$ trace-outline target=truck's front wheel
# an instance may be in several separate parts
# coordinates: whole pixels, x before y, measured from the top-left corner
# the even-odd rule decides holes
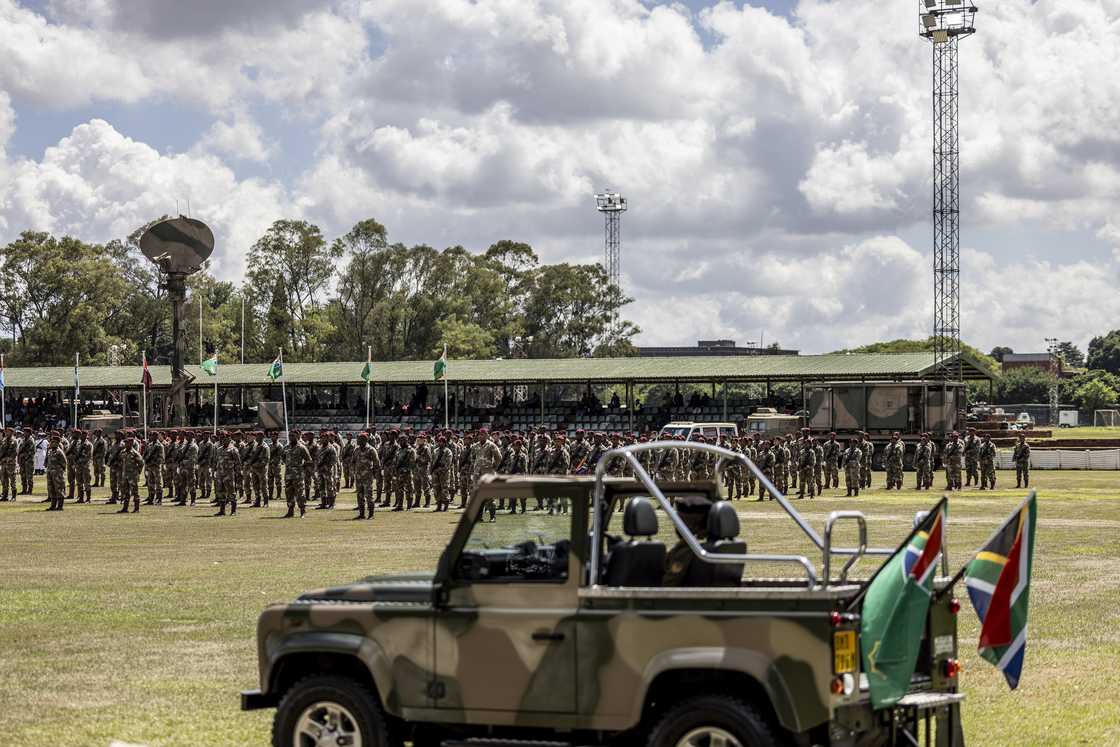
[[[389,733],[375,694],[358,682],[345,677],[322,675],[303,678],[290,688],[279,703],[273,725],[273,747],[392,747]]]
[[[705,695],[688,699],[677,704],[653,727],[648,740],[649,747],[775,747],[778,743],[771,727],[757,710],[746,703],[735,698],[724,696]]]

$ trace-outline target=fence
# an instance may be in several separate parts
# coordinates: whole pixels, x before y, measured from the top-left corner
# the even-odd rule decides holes
[[[1031,449],[1031,467],[1037,469],[1072,469],[1095,470],[1120,470],[1120,449],[1086,450],[1062,449]],[[997,449],[996,465],[998,469],[1015,469],[1012,457],[1013,449]]]

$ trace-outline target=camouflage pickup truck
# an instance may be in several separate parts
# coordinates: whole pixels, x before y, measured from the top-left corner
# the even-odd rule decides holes
[[[659,747],[863,746],[901,744],[963,745],[955,661],[957,646],[955,601],[942,596],[931,605],[918,666],[906,695],[892,708],[872,710],[859,656],[860,605],[866,583],[847,578],[860,557],[894,552],[867,547],[865,523],[857,512],[835,512],[820,536],[783,497],[778,501],[822,555],[821,570],[805,556],[750,553],[737,510],[719,497],[717,483],[656,484],[642,467],[639,452],[666,444],[633,445],[611,453],[630,462],[633,479],[592,476],[487,476],[481,479],[433,575],[376,577],[303,594],[294,602],[270,605],[258,618],[259,689],[241,693],[242,709],[276,708],[272,744],[285,747],[394,747],[404,744],[647,744]],[[859,526],[858,547],[831,547],[832,527],[847,520]],[[749,460],[715,446],[673,443],[671,447],[707,450],[714,460]],[[486,520],[490,500],[530,509]],[[750,569],[782,567],[797,569],[786,577],[756,577]]]

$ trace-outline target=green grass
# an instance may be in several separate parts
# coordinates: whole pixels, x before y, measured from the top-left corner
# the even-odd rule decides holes
[[[373,522],[351,522],[352,493],[344,493],[335,512],[312,511],[304,521],[274,521],[282,509],[242,510],[235,519],[210,519],[211,509],[142,508],[140,515],[115,516],[98,490],[93,506],[68,505],[62,514],[46,513],[30,499],[0,505],[0,730],[7,744],[106,745],[113,739],[152,745],[266,745],[272,712],[240,713],[237,691],[256,685],[255,619],[268,601],[289,599],[303,590],[351,580],[367,574],[431,569],[459,514],[379,514]],[[977,626],[967,602],[961,615],[966,730],[971,745],[1120,744],[1120,596],[1117,592],[1115,540],[1120,527],[1116,472],[1034,472],[1041,499],[1030,632],[1024,676],[1018,692],[1009,692],[998,673],[974,654]],[[933,504],[938,494],[890,493],[875,489],[855,500],[829,494],[797,505],[819,529],[830,510],[856,507],[867,513],[873,545],[900,542],[915,511]],[[1019,502],[1023,492],[1004,489],[994,493],[967,492],[951,498],[949,547],[955,568]],[[809,550],[774,504],[740,503],[752,552]]]
[[[1085,426],[1072,428],[1051,428],[1051,439],[1074,440],[1103,439],[1120,439],[1120,427],[1102,427]],[[1049,426],[1038,426],[1043,429]]]

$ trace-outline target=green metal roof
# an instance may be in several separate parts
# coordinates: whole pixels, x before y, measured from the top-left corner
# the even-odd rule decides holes
[[[726,356],[471,360],[449,360],[447,374],[449,383],[468,384],[596,382],[611,383],[632,381],[644,383],[682,381],[698,382],[721,381],[748,382],[781,381],[887,381],[932,378],[938,374],[933,352],[910,353],[840,354],[789,356]],[[295,385],[364,385],[360,375],[364,361],[320,363],[284,363],[284,382]],[[5,377],[8,388],[73,389],[74,381],[73,367],[6,368]],[[374,362],[373,379],[374,384],[433,384],[433,361]],[[82,389],[139,389],[142,374],[140,367],[80,367],[80,381]],[[219,364],[217,383],[221,386],[266,386],[271,383],[267,376],[269,362],[246,364]],[[995,376],[965,355],[961,358],[965,380],[985,380]],[[151,366],[150,370],[156,389],[170,385],[170,366]],[[197,384],[212,385],[215,380],[196,366],[185,367]]]

